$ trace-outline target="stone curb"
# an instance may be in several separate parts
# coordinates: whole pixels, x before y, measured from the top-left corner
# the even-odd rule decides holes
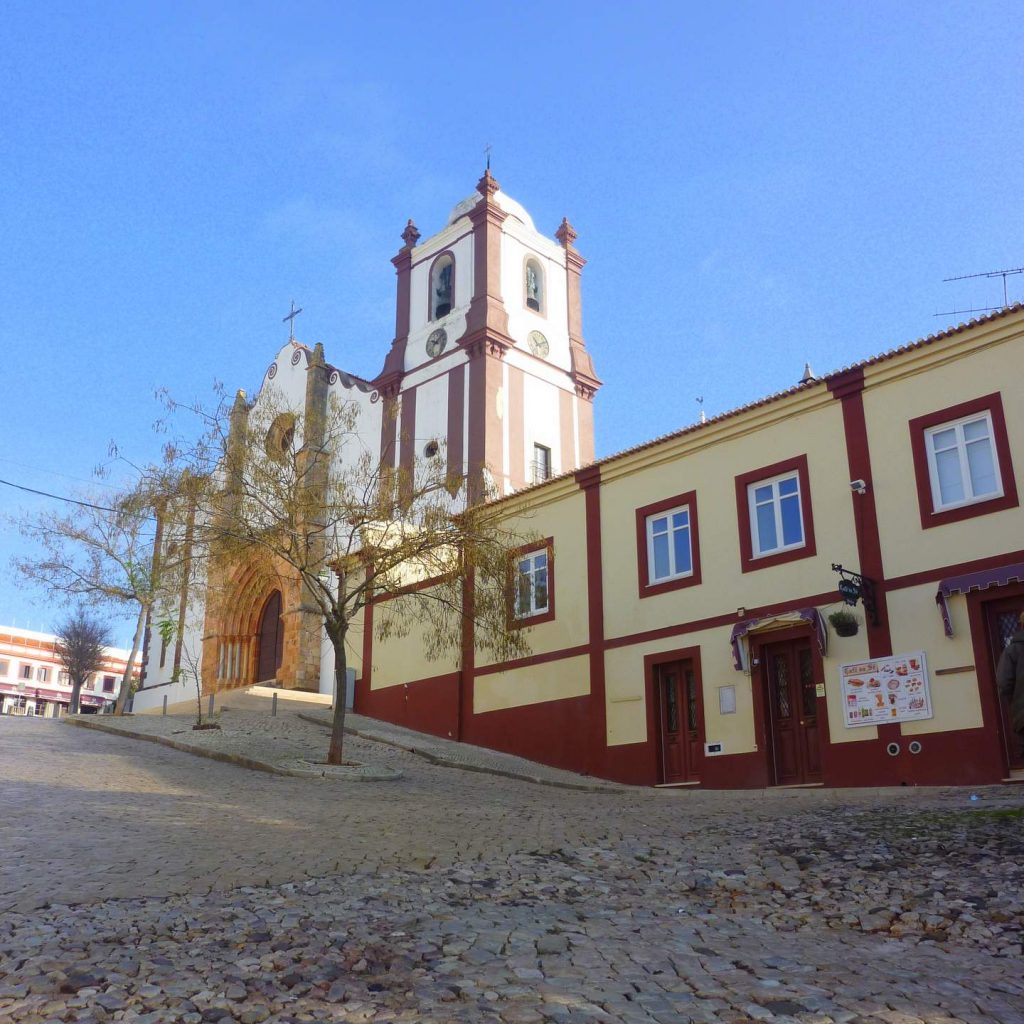
[[[368,730],[354,728],[346,725],[345,732],[370,741],[386,744],[416,755],[433,764],[456,769],[508,778],[540,785],[576,791],[602,793],[615,793],[625,791],[632,787],[570,782],[550,779],[536,775],[472,763],[436,754],[414,744],[405,743]],[[314,715],[301,712],[296,712],[299,718],[322,727],[331,728],[330,723]]]
[[[175,750],[253,770],[285,777],[306,778],[328,778],[340,781],[389,781],[402,777],[400,770],[375,768],[363,765],[351,767],[351,771],[345,771],[345,766],[338,766],[329,773],[321,768],[310,763],[308,767],[288,767],[260,761],[243,755],[233,754],[193,745],[158,735],[134,732],[100,723],[67,717],[60,720],[65,724],[118,736],[153,742]]]

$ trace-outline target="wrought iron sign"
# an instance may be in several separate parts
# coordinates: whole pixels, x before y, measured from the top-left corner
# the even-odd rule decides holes
[[[840,574],[838,590],[845,604],[856,607],[858,600],[862,601],[865,612],[869,617],[871,624],[875,626],[879,625],[875,596],[873,580],[858,573],[845,569],[841,564],[833,563],[832,570]]]

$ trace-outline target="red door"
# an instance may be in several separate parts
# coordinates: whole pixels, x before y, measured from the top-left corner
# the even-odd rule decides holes
[[[284,631],[281,616],[281,593],[275,590],[268,599],[261,614],[259,625],[259,640],[256,682],[274,681],[283,659],[283,647]]]
[[[703,752],[703,742],[699,687],[692,660],[685,660],[655,665],[655,677],[660,729],[660,760],[659,783],[668,784],[699,781]]]
[[[984,604],[990,654],[992,658],[992,678],[995,678],[995,672],[1000,656],[1014,633],[1020,629],[1019,616],[1024,610],[1024,595]],[[1009,699],[999,698],[1000,735],[1005,759],[1010,770],[1024,769],[1024,759],[1018,738],[1012,728]]]
[[[780,643],[765,645],[761,654],[766,687],[767,730],[775,785],[794,785],[820,782],[822,777],[814,667],[809,637]]]

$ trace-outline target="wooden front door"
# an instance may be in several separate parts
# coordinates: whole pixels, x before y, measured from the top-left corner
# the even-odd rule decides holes
[[[276,589],[268,599],[261,614],[259,626],[258,660],[256,682],[274,681],[283,659],[284,626],[281,616],[281,594]]]
[[[656,665],[654,674],[657,697],[660,732],[660,748],[659,783],[666,784],[700,781],[700,769],[703,757],[703,742],[699,688],[693,662],[689,659]]]
[[[791,785],[820,782],[822,777],[819,732],[817,718],[817,702],[811,641],[809,637],[763,646],[761,655],[766,688],[767,731],[775,785]]]
[[[1000,656],[1011,638],[1020,629],[1019,616],[1024,610],[1024,595],[990,602],[984,605],[990,655],[992,659],[992,678],[994,678]],[[1010,770],[1024,769],[1024,760],[1019,739],[1012,729],[1009,700],[998,696],[1000,737],[1006,762]]]

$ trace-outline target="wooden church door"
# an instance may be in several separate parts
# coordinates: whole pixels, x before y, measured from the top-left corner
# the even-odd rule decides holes
[[[281,666],[283,657],[284,626],[281,616],[281,596],[280,591],[275,590],[268,599],[261,614],[258,632],[258,660],[256,682],[274,681]]]

